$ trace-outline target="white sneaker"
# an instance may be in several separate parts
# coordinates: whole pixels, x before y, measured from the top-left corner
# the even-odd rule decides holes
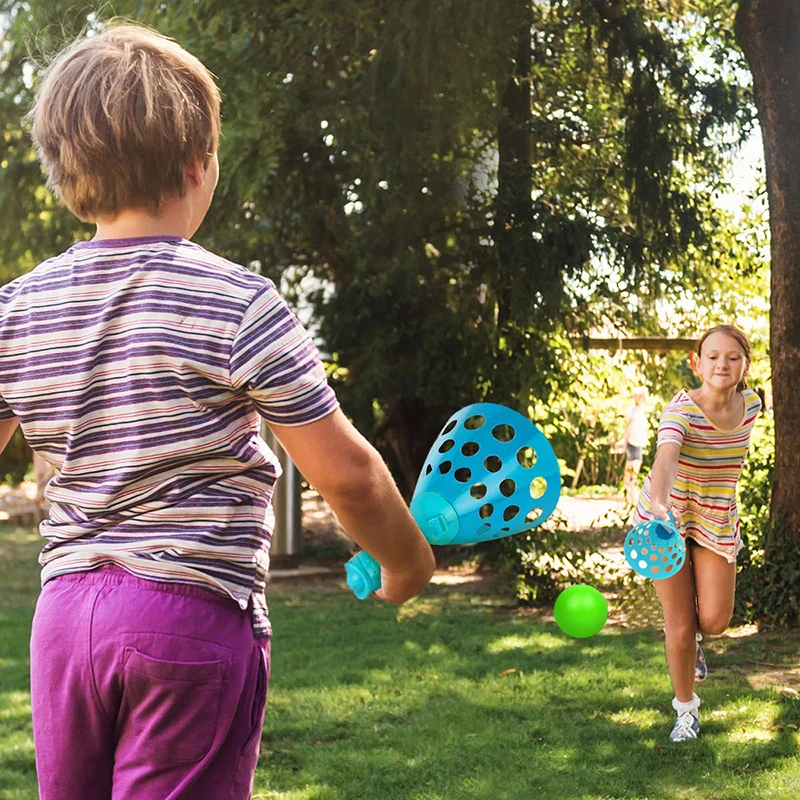
[[[700,731],[699,720],[692,712],[687,711],[678,716],[669,737],[671,742],[680,742],[692,739],[696,739]]]

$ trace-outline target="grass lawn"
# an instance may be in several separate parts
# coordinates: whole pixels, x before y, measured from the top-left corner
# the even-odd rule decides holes
[[[517,612],[499,594],[457,586],[431,586],[422,597],[401,607],[356,601],[335,581],[301,584],[274,583],[269,595],[275,633],[270,696],[254,797],[263,800],[562,800],[638,799],[775,800],[800,797],[799,632],[724,636],[705,642],[712,675],[698,692],[703,699],[701,739],[676,746],[666,740],[672,723],[671,694],[658,633],[653,627],[632,632],[610,627],[588,641],[569,640],[545,617]],[[28,635],[37,588],[36,535],[0,527],[0,800],[34,800],[36,793],[28,688]]]

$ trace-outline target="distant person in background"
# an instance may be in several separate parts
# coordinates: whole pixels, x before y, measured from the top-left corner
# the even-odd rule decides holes
[[[629,506],[636,506],[639,491],[638,482],[638,476],[643,462],[643,450],[648,441],[648,424],[646,416],[646,405],[648,398],[648,390],[644,387],[637,387],[632,391],[633,405],[629,413],[623,437],[616,445],[616,452],[626,452],[626,461],[623,478],[626,502]]]

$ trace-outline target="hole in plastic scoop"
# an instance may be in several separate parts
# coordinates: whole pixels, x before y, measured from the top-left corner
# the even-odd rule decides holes
[[[535,508],[527,513],[525,520],[525,524],[532,524],[536,522],[540,517],[542,513],[542,508]]]
[[[456,480],[460,482],[465,483],[469,481],[471,477],[471,472],[468,468],[464,467],[460,467],[454,472],[454,476]]]
[[[530,494],[533,499],[539,499],[544,495],[547,489],[547,482],[543,477],[539,476],[532,480],[530,487]]]
[[[492,436],[497,440],[501,442],[509,442],[515,437],[515,431],[512,426],[504,423],[496,426],[492,430]]]
[[[494,455],[489,455],[484,461],[484,466],[486,470],[492,473],[498,472],[502,467],[502,460],[498,457]]]
[[[503,513],[503,518],[505,521],[509,521],[515,517],[520,511],[519,507],[515,505],[511,505],[506,508]]]
[[[513,479],[507,478],[501,482],[499,486],[499,490],[502,495],[507,498],[512,496],[516,490],[516,485]]]

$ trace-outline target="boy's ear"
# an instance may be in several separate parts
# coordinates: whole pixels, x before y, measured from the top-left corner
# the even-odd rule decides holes
[[[195,188],[199,188],[203,186],[205,177],[205,172],[206,170],[200,158],[193,158],[186,167],[186,174],[189,185]]]
[[[698,364],[698,357],[696,352],[690,350],[689,357],[689,364],[692,371],[695,375],[698,375],[698,370],[697,372]]]

